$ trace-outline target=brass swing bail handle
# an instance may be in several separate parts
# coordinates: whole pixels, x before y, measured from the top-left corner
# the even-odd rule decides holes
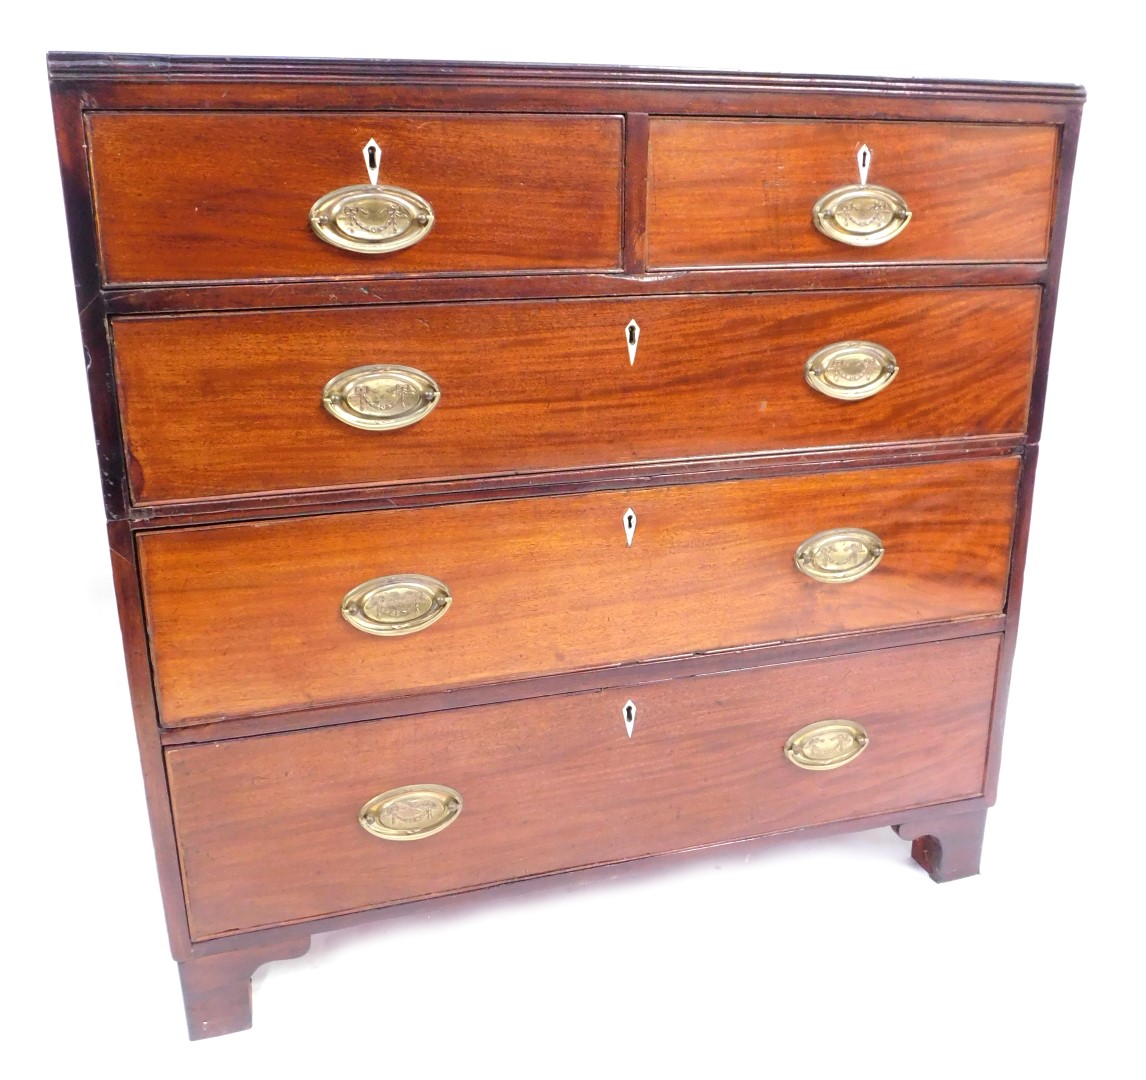
[[[463,808],[462,795],[455,789],[441,784],[418,784],[392,789],[373,797],[359,811],[359,823],[369,834],[382,839],[397,841],[408,841],[424,839],[442,831],[457,819]]]
[[[784,748],[784,752],[789,761],[800,768],[812,771],[826,771],[842,767],[857,758],[869,744],[870,738],[863,726],[857,722],[842,719],[818,721],[802,728],[789,737]]]
[[[895,379],[899,369],[895,356],[886,347],[874,342],[862,340],[848,340],[833,343],[818,350],[806,362],[804,372],[806,383],[824,396],[843,401],[858,401],[877,395]]]
[[[827,584],[839,584],[853,582],[867,575],[875,569],[885,554],[884,544],[878,536],[869,530],[853,527],[826,530],[813,535],[799,545],[794,555],[795,566],[799,571],[815,581]]]
[[[904,230],[910,222],[912,214],[903,197],[891,188],[868,183],[867,178],[872,156],[870,149],[864,144],[857,153],[859,183],[843,186],[828,192],[817,201],[812,212],[813,225],[824,235],[838,242],[857,247],[877,246],[888,242]]]
[[[409,189],[378,183],[382,150],[372,138],[363,149],[370,183],[337,188],[320,197],[311,208],[309,218],[312,231],[325,242],[341,249],[364,254],[384,254],[410,247],[424,239],[434,226],[434,212],[427,200]]]
[[[374,364],[350,369],[332,378],[322,389],[322,405],[328,413],[343,423],[359,429],[374,431],[396,430],[420,422],[435,408],[441,397],[441,388],[432,377],[419,369],[401,365]]]
[[[341,604],[341,616],[353,627],[365,633],[383,637],[397,637],[425,630],[445,615],[452,602],[452,594],[444,583],[435,578],[419,574],[396,574],[371,579],[352,588],[344,597]]]

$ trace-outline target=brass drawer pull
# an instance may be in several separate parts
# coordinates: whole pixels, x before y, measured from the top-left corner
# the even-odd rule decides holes
[[[913,216],[904,199],[891,188],[866,183],[872,155],[866,144],[858,152],[859,182],[832,190],[817,200],[812,213],[814,225],[821,233],[833,240],[853,246],[876,246],[888,242],[905,229]]]
[[[817,581],[827,583],[841,583],[854,581],[871,572],[881,561],[885,550],[880,538],[868,530],[857,528],[840,528],[817,533],[800,544],[794,556],[796,566],[801,572]]]
[[[824,771],[838,768],[854,760],[868,746],[869,736],[860,723],[844,720],[825,720],[808,725],[791,735],[785,744],[784,753],[791,762],[802,769]]]
[[[399,365],[370,365],[350,369],[332,378],[325,386],[322,393],[323,406],[329,414],[347,425],[366,430],[394,430],[409,426],[425,418],[439,404],[441,389],[433,378],[418,369]]]
[[[405,841],[423,839],[442,831],[455,821],[463,808],[462,796],[454,788],[436,784],[402,786],[385,792],[367,802],[359,811],[359,824],[372,835],[386,840]]]
[[[435,578],[414,574],[402,574],[375,578],[360,584],[346,594],[341,605],[342,616],[356,629],[379,636],[400,636],[424,630],[442,617],[452,602],[452,596],[446,585]]]
[[[337,188],[319,198],[310,209],[310,225],[315,234],[325,242],[341,249],[368,254],[383,254],[407,248],[421,241],[432,229],[434,222],[433,208],[421,195],[400,187],[377,184],[382,151],[372,138],[363,149],[370,183]]]
[[[859,340],[835,342],[815,352],[805,364],[805,379],[809,386],[828,397],[845,401],[854,401],[872,397],[888,386],[898,374],[897,360],[890,351],[877,343]]]

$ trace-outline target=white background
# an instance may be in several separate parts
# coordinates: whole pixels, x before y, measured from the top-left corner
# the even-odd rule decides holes
[[[5,1057],[12,1076],[313,1076],[681,1076],[734,1071],[790,1077],[1007,1075],[1119,1077],[1142,1074],[1137,1050],[1143,956],[1141,771],[1143,767],[1140,409],[1143,390],[1141,16],[1136,6],[974,3],[905,7],[883,4],[658,4],[258,5],[197,0],[193,4],[27,5],[7,15],[3,137],[5,334],[3,661]],[[638,884],[558,885],[545,896],[475,905],[449,916],[403,918],[316,938],[311,954],[256,975],[254,1031],[196,1044],[186,1042],[175,966],[168,960],[114,609],[44,66],[48,48],[244,55],[332,55],[623,64],[739,70],[1083,82],[1090,89],[1076,174],[999,804],[990,816],[981,877],[935,887],[889,830],[746,852],[734,846]]]

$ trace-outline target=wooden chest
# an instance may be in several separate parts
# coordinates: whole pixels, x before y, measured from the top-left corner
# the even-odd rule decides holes
[[[996,782],[1071,175],[1084,94],[1077,87],[384,62],[223,60],[52,54],[49,65],[114,574],[171,946],[180,968],[192,1039],[250,1025],[250,975],[262,962],[301,954],[313,933],[453,894],[716,844],[893,825],[937,882],[974,874]]]

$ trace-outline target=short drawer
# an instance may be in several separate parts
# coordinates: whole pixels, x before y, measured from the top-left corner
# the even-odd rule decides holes
[[[1019,433],[1026,425],[1040,292],[1032,288],[894,290],[601,300],[463,303],[113,320],[116,371],[134,502],[149,504],[256,493],[355,486],[810,448]],[[816,391],[805,377],[811,357],[843,342],[835,378]],[[859,356],[845,344],[859,339],[869,351]],[[884,382],[879,363],[891,363],[892,381]]]
[[[999,638],[988,636],[667,682],[174,749],[166,754],[193,939],[372,907],[571,868],[617,861],[976,796],[982,792]],[[830,769],[799,768],[784,752],[792,734],[825,721],[845,721],[843,735],[818,737],[802,761],[840,765]],[[399,795],[374,819],[407,841],[372,834],[359,824],[359,810],[382,793],[429,784],[443,790]]]
[[[94,112],[88,120],[89,147],[104,280],[110,284],[295,279],[437,271],[616,269],[620,261],[623,122],[617,117],[407,113]],[[378,183],[409,191],[431,206],[432,228],[411,247],[368,253],[341,249],[321,240],[310,224],[312,206],[331,191],[370,182],[363,152],[372,138],[378,146]],[[402,203],[348,205],[361,218],[351,231],[384,248],[397,236],[409,239],[420,233],[413,210]]]
[[[156,686],[162,721],[174,726],[349,701],[361,701],[776,641],[1001,612],[1008,570],[1019,460],[1009,457],[943,464],[357,513],[144,533],[138,543]],[[865,529],[878,541],[844,537],[817,551],[823,566],[857,574],[854,580],[822,581],[796,568],[795,553],[812,536],[840,529]],[[351,591],[383,578],[369,597]]]
[[[660,117],[650,122],[648,250],[650,266],[658,268],[794,263],[1043,261],[1046,257],[1056,171],[1057,129],[1051,126],[950,123],[733,120]],[[871,153],[867,183],[892,190],[901,197],[911,215],[906,227],[884,243],[860,247],[828,237],[813,224],[813,211],[823,196],[860,180],[857,154],[865,145]],[[861,237],[870,237],[874,205],[857,203],[850,227]]]

